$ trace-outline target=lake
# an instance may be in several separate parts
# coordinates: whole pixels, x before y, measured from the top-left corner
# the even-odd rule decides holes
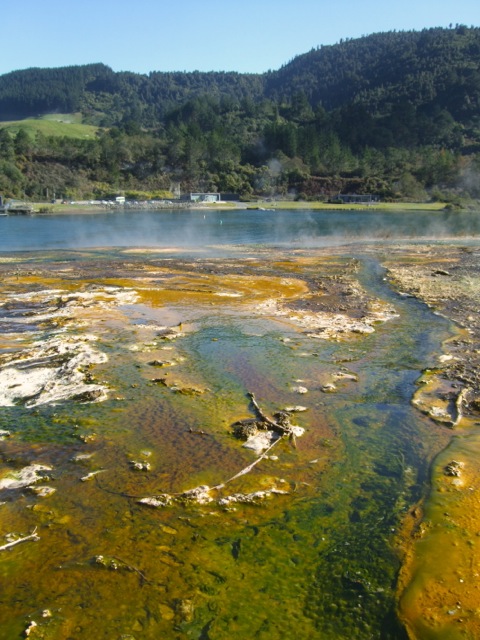
[[[10,216],[0,218],[0,251],[20,251],[44,249],[68,249],[111,246],[204,247],[214,245],[256,244],[306,246],[326,246],[370,240],[385,241],[412,238],[427,238],[468,237],[480,234],[480,212],[427,212],[333,211],[286,210],[276,211],[230,210],[217,211],[185,210],[181,211],[134,211],[110,213],[26,216]]]

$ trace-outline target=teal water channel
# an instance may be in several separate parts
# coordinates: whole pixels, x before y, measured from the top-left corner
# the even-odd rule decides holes
[[[59,639],[172,639],[225,640],[306,638],[327,640],[362,639],[402,640],[406,637],[395,615],[396,580],[401,560],[396,538],[404,513],[427,492],[429,463],[447,440],[432,423],[409,404],[422,368],[432,366],[450,329],[448,323],[414,300],[395,295],[384,280],[377,256],[360,256],[359,280],[369,293],[393,304],[399,316],[375,327],[375,333],[342,341],[326,341],[309,337],[281,319],[241,311],[227,301],[211,310],[177,302],[168,308],[145,302],[123,308],[130,322],[120,330],[104,331],[99,344],[110,360],[95,371],[114,390],[105,402],[93,404],[66,403],[29,409],[22,406],[2,407],[0,427],[13,435],[0,443],[2,469],[17,469],[33,463],[51,466],[49,483],[57,492],[43,500],[24,491],[3,492],[0,502],[1,535],[11,531],[27,534],[36,527],[40,540],[21,544],[0,554],[0,639],[22,638],[33,620],[32,637]],[[233,421],[254,416],[246,393],[253,392],[266,413],[301,403],[308,411],[296,414],[295,422],[306,429],[296,442],[282,441],[251,472],[227,485],[219,495],[275,489],[284,490],[254,504],[174,504],[159,510],[137,502],[144,496],[179,493],[200,485],[216,486],[252,462],[256,456],[231,435]],[[177,365],[157,369],[136,357],[137,329],[168,317],[188,324],[184,335],[161,345],[167,358],[176,358]],[[203,392],[177,393],[173,389],[177,377]],[[336,393],[324,393],[321,386],[340,371]],[[149,462],[150,471],[133,470],[131,462]],[[80,479],[93,471],[97,474],[86,482]],[[72,462],[79,453],[92,456]],[[309,391],[299,395],[299,385]]]

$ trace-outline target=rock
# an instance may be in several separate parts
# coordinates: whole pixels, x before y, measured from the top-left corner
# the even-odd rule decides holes
[[[31,621],[27,627],[24,632],[25,637],[29,637],[32,632],[38,625],[35,621]]]
[[[93,453],[85,453],[83,454],[78,454],[71,458],[70,461],[73,462],[83,462],[88,460],[93,457]]]
[[[172,504],[172,497],[167,494],[163,494],[157,496],[147,497],[143,498],[138,501],[139,504],[142,504],[156,508],[166,507]]]
[[[19,471],[11,473],[9,477],[2,478],[0,481],[0,489],[16,489],[25,487],[34,484],[40,480],[45,480],[47,477],[40,472],[51,471],[53,467],[37,464],[32,465],[28,466]]]
[[[210,495],[210,487],[206,485],[201,485],[196,487],[181,494],[179,499],[182,501],[191,502],[195,502],[199,504],[206,504],[213,501],[213,499]]]
[[[147,363],[149,366],[160,367],[170,366],[174,363],[168,361],[164,361],[154,360]]]
[[[194,606],[192,600],[186,599],[182,599],[175,602],[175,611],[178,616],[182,622],[192,622],[194,615]]]
[[[349,373],[345,372],[338,372],[333,375],[334,379],[341,380],[343,380],[358,381],[358,377],[354,374]]]
[[[247,494],[238,493],[226,496],[218,500],[218,504],[221,506],[228,506],[233,503],[256,504],[260,501],[263,500],[272,495],[288,495],[289,492],[274,488],[269,490],[263,490]]]
[[[39,497],[48,497],[57,491],[56,490],[56,489],[52,487],[46,486],[27,486],[26,488],[29,492],[34,494],[38,496]]]
[[[258,456],[264,451],[270,447],[273,443],[281,437],[278,433],[268,430],[267,431],[263,430],[258,432],[257,434],[249,438],[242,447],[253,450]]]
[[[0,430],[0,441],[5,439],[6,438],[11,436],[11,432],[7,430]]]
[[[86,390],[74,395],[70,398],[74,401],[82,403],[93,402],[105,396],[105,393],[103,389],[99,387],[94,387],[96,388]]]
[[[301,385],[297,385],[292,387],[292,391],[300,394],[304,394],[308,393],[308,389],[305,387]]]
[[[81,481],[84,482],[91,480],[92,478],[106,470],[98,470],[87,474],[87,475],[80,478]]]
[[[204,389],[197,388],[193,387],[181,387],[177,385],[173,385],[175,386],[170,387],[173,392],[179,393],[183,395],[193,396],[202,395],[204,394],[206,390]]]
[[[133,470],[140,471],[150,471],[151,467],[150,463],[146,462],[130,461],[130,465]]]
[[[460,477],[461,473],[461,469],[464,467],[464,463],[454,460],[453,460],[445,466],[444,471],[445,475],[453,477]]]
[[[332,383],[327,383],[321,387],[321,391],[324,393],[334,393],[337,391],[337,387]]]
[[[13,406],[21,402],[27,407],[35,407],[40,405],[56,403],[74,398],[82,402],[89,402],[106,398],[105,387],[91,384],[92,377],[88,369],[91,365],[105,363],[108,358],[92,346],[95,340],[94,336],[84,335],[80,338],[61,334],[45,340],[38,340],[32,347],[21,352],[18,358],[12,360],[5,366],[0,368],[0,406]]]
[[[265,426],[264,423],[255,419],[248,419],[240,421],[233,424],[233,432],[235,437],[245,440],[257,434],[259,430],[265,430]]]
[[[290,413],[286,411],[280,411],[273,414],[276,423],[282,427],[286,428],[290,427]]]

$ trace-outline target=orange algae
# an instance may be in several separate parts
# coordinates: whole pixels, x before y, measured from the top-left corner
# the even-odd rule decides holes
[[[274,297],[278,299],[297,297],[307,292],[308,288],[301,280],[267,277],[252,277],[232,275],[221,276],[204,276],[200,278],[194,275],[184,274],[180,276],[170,278],[166,281],[162,282],[160,287],[139,290],[142,300],[148,303],[157,305],[166,304],[192,304],[224,305],[227,301],[231,304],[238,302],[251,303]]]
[[[413,542],[404,565],[400,583],[405,586],[399,602],[400,614],[412,639],[443,640],[453,638],[478,638],[480,633],[480,436],[465,426],[457,430],[450,444],[436,459],[433,471],[431,493],[426,503],[424,517],[418,522]],[[458,463],[459,475],[449,475],[449,469],[452,462]]]

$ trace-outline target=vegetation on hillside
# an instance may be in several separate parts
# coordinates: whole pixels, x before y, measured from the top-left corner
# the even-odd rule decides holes
[[[267,196],[291,194],[302,198],[329,198],[338,193],[375,193],[386,199],[437,199],[480,198],[480,29],[458,25],[448,29],[381,33],[313,50],[292,60],[279,70],[261,75],[230,73],[116,73],[103,64],[53,69],[30,69],[0,75],[0,192],[7,196],[40,199],[53,193],[66,198],[102,197],[115,192],[148,192],[171,189],[234,192],[248,198],[253,194]],[[39,119],[39,115],[79,113],[71,124],[65,115]]]

